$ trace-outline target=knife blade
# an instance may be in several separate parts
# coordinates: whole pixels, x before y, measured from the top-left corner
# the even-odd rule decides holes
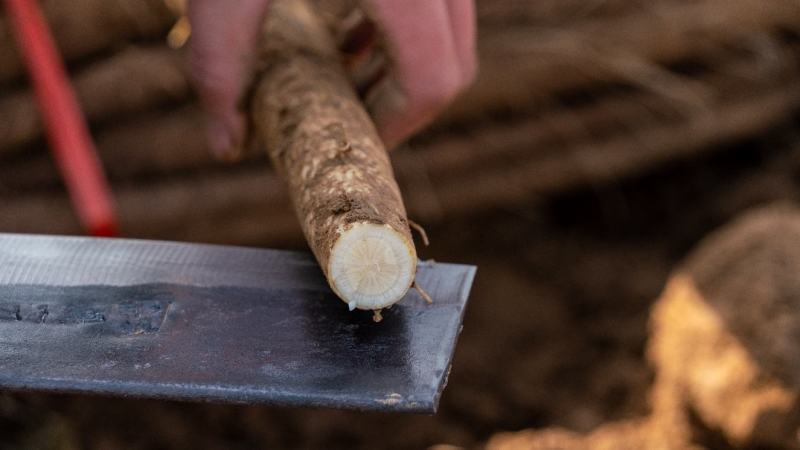
[[[315,260],[308,254],[289,251],[137,240],[0,234],[0,389],[99,394],[186,400],[433,413],[445,386],[475,270],[472,266],[449,264],[420,264],[417,280],[436,301],[429,305],[412,290],[402,302],[385,312],[382,323],[373,323],[371,312],[352,312],[331,292]]]

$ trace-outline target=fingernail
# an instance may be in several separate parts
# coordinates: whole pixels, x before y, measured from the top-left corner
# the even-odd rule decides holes
[[[236,144],[237,140],[233,135],[230,129],[221,123],[216,121],[210,121],[207,128],[210,150],[213,156],[218,159],[225,160],[230,160],[235,159],[236,153]]]

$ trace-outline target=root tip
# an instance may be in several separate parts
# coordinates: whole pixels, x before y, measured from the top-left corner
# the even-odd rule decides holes
[[[409,219],[408,222],[411,227],[412,228],[417,231],[420,236],[422,239],[424,246],[429,246],[430,242],[428,238],[427,234],[425,230],[422,226],[415,222]]]
[[[429,304],[433,304],[433,300],[431,296],[415,282],[413,285],[413,287],[425,301]]]

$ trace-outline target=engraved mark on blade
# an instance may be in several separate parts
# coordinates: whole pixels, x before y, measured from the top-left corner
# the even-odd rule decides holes
[[[165,321],[171,301],[163,299],[128,300],[112,303],[76,296],[61,297],[61,301],[44,304],[34,298],[26,301],[10,301],[0,296],[0,325],[11,322],[16,323],[42,324],[52,326],[99,326],[103,331],[111,334],[127,336],[149,334],[158,332]]]
[[[132,302],[110,305],[82,305],[78,304],[56,305],[10,304],[0,304],[0,322],[20,322],[53,325],[83,325],[103,323],[107,325],[108,329],[113,330],[122,335],[137,335],[158,332],[166,316],[166,312],[170,302],[149,301],[147,302]]]

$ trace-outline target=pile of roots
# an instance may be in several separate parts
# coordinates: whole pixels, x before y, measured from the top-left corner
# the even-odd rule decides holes
[[[715,151],[729,143],[761,134],[787,119],[800,103],[800,6],[792,0],[686,0],[577,2],[566,1],[517,2],[478,2],[481,70],[477,82],[432,128],[392,155],[411,218],[428,225],[463,218],[502,206],[523,204],[567,190],[632,177],[678,161]],[[299,232],[284,188],[268,167],[265,151],[254,151],[236,164],[223,164],[210,158],[202,130],[203,120],[189,83],[181,49],[169,48],[178,14],[161,0],[74,0],[68,8],[55,0],[43,3],[69,67],[81,103],[87,115],[117,199],[123,234],[128,236],[275,245],[298,242]],[[80,229],[45,144],[41,122],[6,23],[0,24],[0,231],[78,233]]]

